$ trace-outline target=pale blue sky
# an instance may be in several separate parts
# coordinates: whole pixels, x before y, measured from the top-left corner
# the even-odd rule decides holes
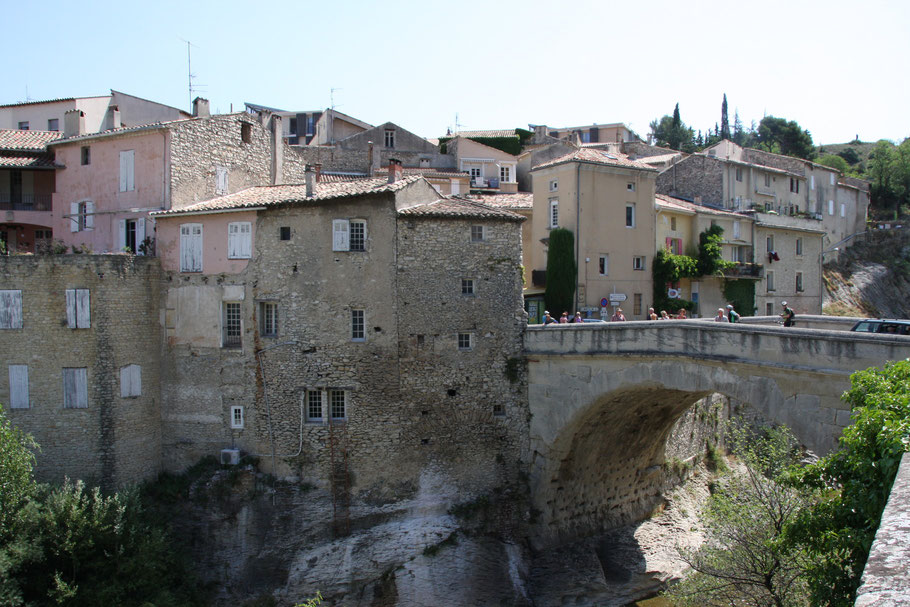
[[[0,81],[0,103],[106,94],[111,88],[189,110],[186,40],[192,41],[192,67],[201,95],[210,99],[213,111],[241,110],[245,101],[291,110],[312,110],[329,106],[332,87],[337,109],[375,125],[390,120],[423,136],[435,137],[454,125],[456,112],[462,129],[508,128],[536,123],[562,127],[623,121],[644,137],[650,120],[671,112],[677,101],[684,121],[698,130],[719,123],[722,95],[727,92],[731,124],[735,108],[745,124],[769,114],[795,120],[810,131],[816,143],[839,143],[858,135],[865,141],[910,137],[910,3],[895,0],[718,2],[693,0],[626,2],[581,0],[573,2],[514,1],[410,2],[401,1],[271,2],[155,2],[131,3],[0,0],[5,28],[0,44],[7,58]]]

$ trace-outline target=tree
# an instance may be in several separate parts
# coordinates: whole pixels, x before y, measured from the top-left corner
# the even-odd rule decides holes
[[[870,181],[870,190],[871,204],[874,208],[884,210],[893,208],[896,214],[899,204],[899,198],[894,181],[895,147],[889,140],[879,140],[870,155],[867,170],[867,176]]]
[[[563,311],[573,312],[575,305],[576,267],[574,245],[574,235],[570,230],[563,228],[557,228],[550,231],[548,248],[545,302],[548,309],[553,310],[557,316]]]
[[[844,429],[839,449],[793,476],[790,485],[814,487],[822,492],[820,501],[800,517],[800,522],[791,529],[792,542],[808,550],[811,560],[808,570],[812,602],[819,605],[854,605],[856,590],[902,455],[910,448],[910,361],[905,360],[855,373],[851,376],[851,389],[844,394],[844,399],[852,408],[853,424]]]
[[[741,146],[745,144],[746,138],[746,134],[743,128],[743,125],[738,114],[738,110],[736,110],[734,114],[734,124],[733,128],[732,139],[736,144]]]
[[[38,447],[33,438],[12,425],[3,412],[0,405],[0,545],[13,534],[16,519],[22,506],[35,490],[35,482],[33,476],[33,469],[35,461],[34,452]]]
[[[651,136],[656,145],[686,152],[695,152],[695,135],[694,130],[686,126],[680,116],[678,102],[674,109],[672,117],[667,115],[650,123]]]
[[[838,170],[845,174],[849,172],[850,168],[846,160],[841,155],[826,154],[817,161],[818,163]]]
[[[728,106],[725,92],[723,96],[720,132],[721,139],[731,139],[731,135],[728,114]]]
[[[759,124],[756,136],[752,146],[770,152],[812,160],[816,153],[810,133],[800,127],[797,122],[766,115]]]
[[[712,225],[699,235],[697,266],[698,275],[703,275],[713,276],[718,274],[732,264],[732,262],[726,262],[722,257],[723,228],[718,225]]]
[[[743,427],[734,427],[728,433],[732,451],[742,464],[743,472],[723,478],[717,485],[704,515],[706,542],[699,550],[680,550],[680,555],[694,573],[667,591],[674,605],[741,605],[762,606],[807,605],[807,586],[805,574],[805,554],[800,547],[786,542],[788,529],[810,503],[811,494],[786,483],[789,467],[798,462],[799,452],[795,438],[785,427],[767,430],[763,436],[756,435]]]

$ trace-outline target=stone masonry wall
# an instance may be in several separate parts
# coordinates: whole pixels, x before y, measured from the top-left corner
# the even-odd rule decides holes
[[[0,258],[0,289],[21,289],[23,329],[0,330],[0,401],[12,422],[33,435],[41,446],[36,471],[40,480],[62,480],[64,475],[96,481],[109,488],[150,477],[158,471],[160,459],[159,372],[160,332],[157,327],[160,268],[158,259],[123,255],[97,256],[68,255],[62,256],[17,256]],[[63,367],[87,368],[88,407],[83,409],[63,409]],[[65,289],[88,289],[90,293],[90,328],[70,329],[67,325]],[[28,365],[29,409],[9,409],[9,365]],[[120,398],[120,368],[132,364],[141,366],[141,396]]]
[[[692,155],[675,164],[666,170],[658,174],[656,184],[656,193],[691,199],[700,196],[704,204],[723,206],[723,162],[719,160],[702,155]]]

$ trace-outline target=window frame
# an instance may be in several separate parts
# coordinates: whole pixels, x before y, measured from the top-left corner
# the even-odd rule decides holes
[[[120,166],[120,171],[119,192],[123,193],[135,191],[135,150],[122,150],[119,152]]]
[[[795,241],[795,252],[796,256],[802,256],[803,254],[803,244],[802,239],[801,237],[797,237]]]
[[[87,146],[81,146],[80,151],[80,166],[89,166],[91,163],[91,146],[85,145]]]
[[[227,259],[251,259],[252,245],[252,223],[248,221],[244,222],[228,222],[228,234]]]
[[[609,276],[609,254],[600,254],[598,257],[598,276]]]
[[[229,189],[229,176],[227,168],[222,166],[215,166],[215,195],[224,195],[228,193]]]
[[[633,182],[627,182],[627,191],[630,192],[635,192],[636,190],[636,184]]]
[[[470,225],[471,233],[471,242],[482,242],[486,240],[486,226],[482,225]]]
[[[352,308],[350,318],[350,335],[351,341],[361,343],[366,341],[366,325],[365,310],[361,308]]]
[[[646,256],[633,256],[633,271],[646,271]]]
[[[457,332],[457,347],[458,351],[470,351],[474,349],[474,334],[471,332]]]
[[[185,223],[180,225],[179,233],[180,235],[179,250],[180,260],[180,272],[189,273],[201,273],[203,270],[204,248],[204,225],[201,223]],[[195,251],[190,251],[185,247],[191,246]],[[188,254],[193,252],[198,253],[198,256]],[[195,244],[198,239],[198,248]],[[198,233],[194,232],[198,227]],[[184,229],[189,230],[184,233]]]
[[[244,407],[241,405],[232,405],[230,408],[230,428],[233,430],[240,430],[244,429],[245,422],[244,413]]]
[[[279,311],[278,302],[271,300],[259,301],[259,335],[262,337],[273,338],[278,337],[279,321],[278,315]]]
[[[803,274],[800,270],[795,273],[795,291],[799,293],[804,291]]]
[[[742,167],[735,167],[735,181],[740,182],[744,181],[743,180],[743,172]]]
[[[225,349],[235,349],[242,348],[243,324],[242,302],[238,301],[222,301],[222,307],[221,347]]]
[[[511,183],[511,179],[512,169],[511,165],[500,165],[500,183]]]
[[[636,227],[635,207],[635,203],[626,203],[625,208],[625,227],[633,229]]]
[[[475,286],[475,280],[472,278],[461,278],[461,294],[465,296],[472,296],[476,295]]]
[[[310,424],[321,424],[325,422],[324,401],[324,390],[314,389],[305,390],[304,396],[305,400],[305,423]],[[317,410],[313,407],[318,405],[318,416],[311,415]]]
[[[559,198],[551,198],[549,201],[549,208],[548,221],[549,229],[555,229],[559,227],[559,222],[558,224],[559,216]]]
[[[549,182],[549,192],[557,192],[558,190],[558,179],[551,179]]]
[[[51,132],[59,132],[59,118],[50,118],[47,122],[47,130]]]
[[[88,399],[87,388],[88,384],[87,371],[87,367],[62,367],[63,393],[63,409],[88,409]]]
[[[331,388],[327,390],[328,402],[328,416],[332,423],[346,422],[348,418],[348,391],[343,389]],[[335,415],[338,411],[336,407],[340,402],[341,415]]]
[[[774,271],[768,270],[766,273],[766,291],[770,293],[771,292],[775,292],[776,290],[774,282]]]
[[[395,149],[395,129],[390,129],[386,128],[388,129],[384,129],[384,147],[388,149]]]
[[[5,289],[0,291],[0,330],[14,330],[23,328],[22,297],[22,291],[18,289]]]

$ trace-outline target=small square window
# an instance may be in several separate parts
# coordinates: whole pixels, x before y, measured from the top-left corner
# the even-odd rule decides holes
[[[276,337],[278,334],[278,306],[277,302],[260,302],[259,306],[260,318],[259,316],[260,326],[260,335],[266,337]]]
[[[473,279],[461,279],[461,291],[463,295],[475,295],[475,284]]]
[[[365,319],[364,310],[360,309],[351,309],[351,339],[354,341],[365,341]]]
[[[244,415],[243,406],[231,406],[231,429],[244,429]]]
[[[57,132],[59,131],[59,119],[55,118],[51,119],[48,119],[48,131]]]
[[[458,333],[458,350],[465,351],[473,349],[473,333]]]
[[[249,144],[252,140],[252,125],[245,122],[241,124],[241,139],[242,143]]]
[[[481,225],[471,225],[471,238],[472,242],[481,242],[485,240],[485,226]]]
[[[631,183],[627,183],[627,191],[631,192],[635,192],[636,190],[636,188],[635,183],[629,182]]]
[[[310,390],[306,392],[306,421],[309,423],[321,423],[323,420],[323,392],[318,390]]]
[[[550,192],[554,192],[558,191],[558,179],[554,179],[549,181],[549,190]]]
[[[497,417],[505,416],[505,406],[501,403],[493,403],[493,415]]]
[[[18,129],[21,130],[28,130],[30,129],[30,125],[28,121],[22,121],[18,122]]]
[[[280,226],[280,241],[289,241],[291,238],[291,228],[288,226]]]
[[[633,270],[640,271],[645,271],[645,256],[633,256]]]

